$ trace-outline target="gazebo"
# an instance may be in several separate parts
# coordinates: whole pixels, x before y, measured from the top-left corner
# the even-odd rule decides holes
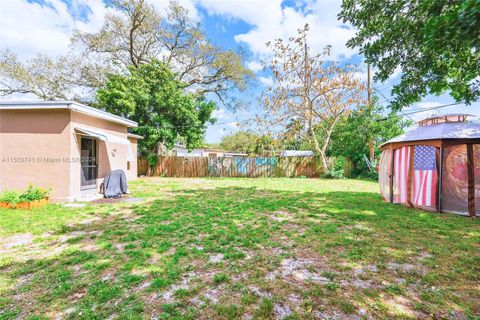
[[[396,137],[381,145],[381,156],[379,164],[379,181],[381,193],[384,199],[391,202],[438,212],[448,212],[466,215],[475,216],[480,214],[480,123],[467,122],[468,114],[448,114],[428,118],[418,122],[418,128]]]

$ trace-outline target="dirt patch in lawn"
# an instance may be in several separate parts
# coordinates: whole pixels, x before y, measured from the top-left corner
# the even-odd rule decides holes
[[[142,226],[137,223],[131,223],[142,216],[135,214],[130,207],[121,208],[114,214],[103,216],[93,216],[87,219],[82,220],[74,224],[68,224],[60,233],[44,233],[36,236],[29,233],[21,234],[5,237],[0,237],[0,257],[9,257],[10,260],[18,262],[26,261],[30,259],[47,259],[58,255],[68,248],[75,248],[82,251],[94,252],[102,249],[96,244],[97,239],[103,235],[105,229],[109,229],[108,225],[115,225],[115,223],[124,223],[131,228],[139,228]],[[113,244],[117,248],[117,251],[123,251],[125,244],[117,243],[114,239]]]
[[[124,197],[112,198],[102,198],[94,200],[89,203],[94,204],[108,204],[126,202],[139,202],[143,201],[143,198],[139,198],[127,196],[122,196]]]
[[[289,211],[278,210],[268,214],[269,218],[275,221],[281,222],[286,221],[290,221],[294,220],[294,213],[288,212]]]
[[[275,280],[276,278],[280,278],[291,281],[302,282],[309,281],[319,283],[327,283],[331,281],[328,278],[321,276],[321,272],[324,271],[324,264],[318,260],[303,258],[299,258],[297,259],[284,259],[282,260],[278,269],[268,273],[266,278],[271,281]]]
[[[19,234],[7,237],[0,237],[0,252],[1,254],[1,250],[11,249],[12,248],[20,246],[28,245],[32,243],[34,239],[34,236],[30,233],[25,233],[23,234]]]

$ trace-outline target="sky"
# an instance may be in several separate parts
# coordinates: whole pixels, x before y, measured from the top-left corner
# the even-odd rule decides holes
[[[240,94],[246,102],[246,107],[233,113],[223,105],[213,112],[218,123],[207,128],[206,141],[210,143],[218,143],[223,136],[238,130],[238,122],[252,118],[261,111],[258,101],[260,94],[273,81],[268,71],[262,70],[260,61],[270,54],[264,43],[279,38],[286,38],[296,34],[297,29],[308,23],[311,31],[308,40],[311,51],[319,51],[327,45],[332,45],[332,57],[341,62],[354,63],[359,65],[362,71],[357,75],[366,80],[366,67],[357,50],[345,47],[347,40],[354,35],[355,31],[352,27],[341,23],[336,19],[342,2],[335,0],[304,1],[260,0],[183,0],[179,3],[189,10],[189,15],[203,27],[210,41],[227,49],[237,49],[246,52],[247,59],[246,64],[255,73],[255,79],[252,85],[247,91]],[[64,54],[69,50],[70,38],[74,29],[93,33],[101,27],[105,15],[111,10],[103,0],[0,0],[0,50],[9,49],[18,55],[22,59],[27,59],[41,53],[54,56]],[[476,102],[470,106],[455,106],[409,115],[414,120],[419,120],[435,113],[440,114],[456,112],[465,112],[480,116],[480,103]],[[373,83],[381,104],[389,104],[391,86],[398,82],[401,75],[400,69],[386,83]],[[452,103],[453,99],[447,94],[438,97],[428,96],[403,112]],[[168,1],[158,0],[147,0],[161,11],[168,5]],[[11,100],[32,99],[32,97],[16,95],[2,98]]]

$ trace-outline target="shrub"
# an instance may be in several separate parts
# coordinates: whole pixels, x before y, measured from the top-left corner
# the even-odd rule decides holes
[[[344,171],[343,169],[339,170],[334,169],[330,169],[326,171],[324,175],[326,177],[324,178],[335,179],[344,179]]]
[[[0,193],[0,201],[3,202],[10,204],[11,206],[15,206],[22,201],[20,197],[21,196],[19,192],[15,191],[7,191]]]
[[[378,180],[378,172],[374,171],[367,171],[367,172],[363,174],[358,176],[360,178],[364,178],[374,180]]]
[[[344,156],[338,156],[335,160],[331,168],[325,172],[324,176],[327,178],[334,179],[343,179],[345,178],[344,173],[344,168],[346,160]]]
[[[50,191],[49,189],[45,189],[37,187],[35,187],[30,184],[27,189],[23,192],[13,191],[13,190],[0,193],[0,202],[4,202],[9,204],[14,207],[19,203],[24,202],[30,202],[47,198]]]
[[[32,201],[44,199],[48,197],[49,191],[49,190],[38,187],[35,187],[30,184],[26,190],[20,195],[21,201],[30,202]]]

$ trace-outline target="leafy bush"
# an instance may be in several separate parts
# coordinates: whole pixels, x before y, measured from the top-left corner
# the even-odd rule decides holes
[[[39,187],[35,187],[30,184],[24,193],[20,195],[21,200],[27,202],[44,199],[48,197],[49,191],[48,189],[44,189]]]
[[[15,206],[19,203],[22,202],[20,193],[16,191],[6,191],[1,193],[0,194],[0,202],[4,202],[9,204],[13,206]]]
[[[330,169],[326,171],[324,175],[325,178],[334,179],[344,179],[344,170],[342,169],[339,170],[335,169]]]
[[[357,177],[360,178],[368,179],[373,180],[378,180],[378,172],[375,170],[369,170],[365,172],[362,172],[364,173],[358,175]]]
[[[344,156],[338,156],[335,160],[333,165],[330,169],[325,172],[324,177],[332,179],[343,179],[345,178],[344,173],[344,168],[346,160]]]
[[[47,198],[49,194],[50,190],[48,189],[44,189],[39,187],[35,187],[30,184],[25,191],[21,193],[17,191],[7,191],[0,193],[0,202],[5,202],[15,207],[18,203],[25,202],[30,202]]]
[[[148,164],[152,167],[155,167],[157,165],[158,161],[158,155],[156,154],[150,153],[146,156]]]
[[[372,169],[371,167],[370,169],[365,160],[358,162],[354,170],[353,171],[353,176],[365,179],[378,180],[378,173],[376,169],[377,165],[377,160],[374,160],[372,164]]]

